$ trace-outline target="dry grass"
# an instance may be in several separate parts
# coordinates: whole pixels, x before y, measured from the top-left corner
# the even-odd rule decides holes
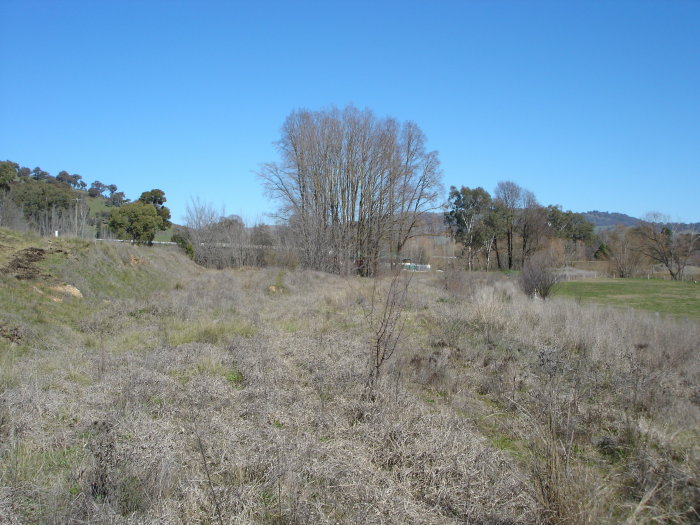
[[[57,261],[53,271],[86,295],[63,304],[64,320],[50,333],[29,312],[6,317],[24,329],[21,342],[2,338],[0,388],[0,522],[19,523],[613,523],[694,522],[698,499],[699,325],[559,300],[543,302],[527,299],[509,282],[490,275],[415,276],[406,299],[402,337],[378,382],[373,401],[363,395],[369,371],[373,333],[364,316],[373,292],[372,282],[357,278],[345,279],[316,272],[245,269],[234,271],[202,271],[184,259],[153,250],[115,247],[116,252],[83,253],[88,264],[68,268]],[[157,286],[108,298],[98,283],[102,275],[108,289],[118,289],[118,277],[107,275],[110,264],[121,272],[145,272]],[[129,281],[143,284],[145,277],[128,275]],[[144,264],[130,265],[130,256],[140,257]],[[377,283],[385,292],[390,279]]]

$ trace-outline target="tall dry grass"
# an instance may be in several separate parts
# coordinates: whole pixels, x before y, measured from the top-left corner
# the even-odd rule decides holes
[[[692,523],[698,519],[700,465],[698,453],[700,413],[697,390],[700,379],[700,326],[696,323],[629,310],[580,305],[572,301],[527,299],[507,280],[475,290],[456,301],[442,303],[431,317],[432,339],[442,341],[447,333],[449,346],[458,352],[465,369],[451,369],[450,388],[457,392],[453,404],[473,403],[473,389],[461,387],[471,383],[478,397],[492,404],[498,416],[483,425],[484,430],[509,447],[527,470],[544,519],[553,523],[662,522]]]
[[[370,398],[364,394],[376,335],[365,314],[374,290],[389,291],[390,280],[371,281],[276,268],[211,271],[181,267],[153,291],[103,299],[96,280],[83,280],[92,290],[78,316],[51,336],[42,330],[28,331],[0,393],[0,521],[22,523],[553,523],[694,522],[697,508],[698,326],[644,314],[579,305],[573,302],[529,300],[510,281],[487,275],[414,276],[401,311],[403,330]],[[139,250],[122,261],[126,271],[134,254],[153,270],[152,261]],[[89,260],[107,266],[110,253]]]

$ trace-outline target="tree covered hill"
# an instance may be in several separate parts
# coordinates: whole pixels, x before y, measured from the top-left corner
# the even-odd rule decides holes
[[[69,235],[86,238],[103,237],[110,235],[139,242],[152,242],[158,232],[170,230],[170,211],[163,205],[166,201],[165,193],[158,189],[143,192],[137,200],[132,203],[118,188],[116,184],[105,184],[97,180],[88,185],[81,176],[63,170],[54,176],[38,167],[30,169],[8,159],[0,163],[0,225],[21,231],[32,231],[41,235]]]
[[[626,227],[631,227],[638,226],[643,220],[622,213],[612,212],[605,212],[595,210],[582,213],[585,219],[596,227],[596,230],[613,228],[618,225],[622,225]],[[700,222],[692,223],[676,223],[670,222],[666,224],[675,231],[693,231],[700,232]]]

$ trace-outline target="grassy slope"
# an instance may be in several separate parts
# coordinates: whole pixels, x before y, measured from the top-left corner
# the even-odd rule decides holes
[[[149,248],[118,244],[105,244],[70,238],[53,239],[18,234],[9,230],[0,229],[0,267],[4,267],[26,248],[34,247],[44,250],[44,258],[33,264],[42,276],[36,279],[16,279],[14,273],[4,268],[0,279],[0,325],[32,336],[23,339],[25,343],[53,341],[58,344],[66,332],[72,332],[85,316],[113,300],[144,298],[160,290],[171,288],[177,283],[197,273],[198,269],[174,247]],[[55,288],[66,284],[76,287],[85,298],[79,299]],[[0,351],[13,349],[6,339],[0,338]]]
[[[555,291],[555,296],[576,298],[585,301],[616,306],[630,307],[655,312],[666,313],[700,320],[700,285],[694,283],[652,279],[598,279],[566,282],[558,284]]]
[[[674,515],[681,524],[699,478],[697,409],[692,402],[692,386],[698,384],[697,325],[562,301],[528,301],[507,282],[447,284],[416,275],[406,309],[403,340],[372,403],[365,394],[367,350],[375,329],[370,313],[372,282],[317,273],[256,269],[217,272],[199,269],[174,249],[21,237],[0,230],[0,256],[8,260],[20,249],[31,245],[47,249],[40,280],[20,281],[9,275],[0,276],[0,325],[17,331],[19,341],[0,336],[0,522],[179,523],[542,523],[652,523],[656,517]],[[85,297],[79,300],[50,290],[60,282],[77,286]]]

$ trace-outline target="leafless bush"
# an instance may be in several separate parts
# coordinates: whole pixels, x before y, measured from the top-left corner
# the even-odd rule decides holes
[[[527,259],[521,272],[520,279],[520,284],[523,290],[527,295],[540,297],[546,299],[550,294],[553,288],[557,283],[559,279],[553,267],[555,263],[553,257],[546,252],[538,252]]]
[[[370,305],[365,315],[374,335],[371,342],[370,362],[371,366],[367,384],[368,394],[371,399],[375,398],[377,384],[388,360],[392,358],[401,339],[405,322],[402,316],[406,303],[406,299],[411,280],[411,274],[398,271],[391,279],[387,292],[380,294],[377,288],[379,279],[374,279]]]

